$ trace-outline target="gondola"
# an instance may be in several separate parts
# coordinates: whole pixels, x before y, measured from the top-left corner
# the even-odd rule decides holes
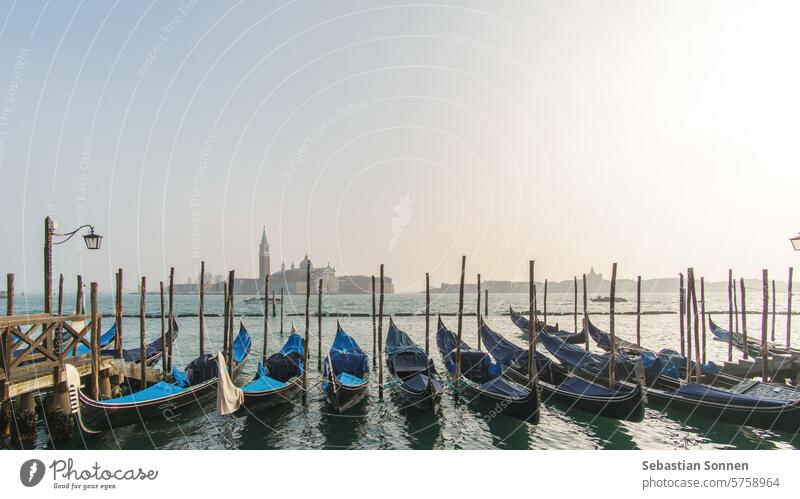
[[[337,320],[337,332],[333,343],[323,365],[323,376],[322,389],[330,403],[336,408],[339,413],[343,413],[355,406],[367,397],[369,384],[369,363],[367,354],[363,352],[354,339],[344,332]]]
[[[571,344],[576,344],[585,343],[586,340],[585,331],[574,333],[562,330],[560,330],[558,326],[549,326],[539,322],[538,327],[543,328],[549,333]],[[527,336],[530,322],[528,318],[513,310],[513,308],[509,307],[509,311],[511,319]]]
[[[304,369],[304,339],[298,334],[293,332],[289,337],[280,351],[259,362],[257,372],[252,381],[242,387],[244,398],[244,407],[250,410],[261,408],[270,407],[280,403],[290,401],[303,390],[302,378]]]
[[[569,373],[566,367],[537,351],[534,356],[543,402],[559,402],[570,410],[575,409],[591,414],[624,420],[641,421],[644,415],[644,405],[642,388],[637,384],[631,385],[619,385],[612,389]],[[503,366],[503,374],[513,380],[522,383],[529,379],[529,350],[521,348],[494,331],[484,322],[480,329],[481,338],[488,351]]]
[[[432,360],[424,350],[418,345],[404,332],[398,329],[390,317],[385,350],[386,354],[386,363],[392,382],[397,388],[397,392],[412,406],[434,415],[438,413],[443,391],[443,384]]]
[[[531,422],[538,422],[539,414],[539,389],[535,386],[525,386],[510,380],[502,376],[502,366],[496,362],[485,352],[472,349],[462,341],[461,346],[461,372],[458,385],[453,385],[471,403],[482,404],[494,411],[525,419]],[[439,316],[437,334],[437,346],[450,379],[456,381],[457,336],[447,329]]]
[[[160,336],[145,346],[145,361],[147,366],[153,365],[162,355],[165,347]],[[122,357],[126,362],[141,363],[141,348],[122,349]],[[174,342],[177,337],[179,328],[177,322],[173,317],[173,325],[171,338],[168,331],[165,335],[165,340],[167,340],[167,347]],[[110,356],[114,358],[120,358],[119,352],[115,349],[111,348],[107,348],[101,351],[101,356]]]
[[[200,404],[216,395],[219,371],[216,358],[210,354],[204,354],[191,362],[183,372],[173,367],[172,374],[172,383],[163,381],[128,395],[104,400],[93,400],[70,383],[70,391],[77,390],[79,400],[78,417],[81,428],[86,432],[95,433],[105,429],[122,427],[155,418],[171,417],[188,406]],[[240,323],[240,330],[233,344],[233,376],[241,370],[249,354],[251,346],[251,338],[244,325]]]
[[[668,409],[674,409],[715,420],[722,420],[738,425],[747,425],[769,430],[793,432],[800,430],[800,390],[789,386],[778,387],[750,379],[728,390],[694,382],[687,383],[667,375],[661,375],[650,381],[645,392],[648,403]],[[599,355],[584,350],[545,333],[539,333],[539,341],[548,351],[578,374],[593,381],[608,382],[608,370],[609,354]],[[628,380],[632,379],[635,361],[620,353],[617,357],[617,376],[619,384],[629,384]],[[650,357],[657,372],[660,361],[657,357]]]
[[[689,364],[693,370],[697,367],[695,361],[689,362],[688,358],[673,350],[669,349],[662,349],[657,352],[653,352],[635,344],[619,338],[614,338],[619,352],[631,356],[639,355],[644,352],[657,356],[663,366],[664,373],[676,378],[682,378],[686,377],[686,368]],[[605,351],[610,351],[611,343],[610,335],[596,327],[587,319],[590,337],[594,340],[598,347]],[[716,376],[720,374],[722,368],[713,362],[704,363],[700,362],[701,374],[705,376]]]
[[[720,327],[709,317],[709,327],[716,340],[727,343],[732,336],[731,344],[741,351],[747,350],[748,354],[754,357],[761,357],[761,347],[760,340],[748,339],[745,343],[744,336],[740,333],[735,332],[731,333],[727,330]],[[771,355],[800,357],[800,350],[772,343],[768,343],[768,353]]]

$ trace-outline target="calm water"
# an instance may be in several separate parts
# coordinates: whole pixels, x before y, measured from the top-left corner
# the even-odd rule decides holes
[[[543,405],[539,424],[532,424],[502,415],[495,417],[453,400],[451,392],[445,395],[438,419],[404,407],[389,387],[382,402],[378,399],[377,372],[373,373],[370,399],[358,410],[344,416],[332,414],[317,385],[317,370],[311,369],[308,404],[290,404],[239,418],[215,416],[213,401],[171,421],[157,420],[84,439],[79,435],[59,447],[105,449],[218,449],[376,448],[385,449],[597,449],[645,449],[724,448],[753,449],[796,448],[800,441],[795,435],[777,433],[694,418],[679,412],[660,412],[648,407],[644,422],[620,422],[573,411],[567,416],[559,405]],[[643,316],[642,323],[643,344],[654,349],[679,346],[677,314]],[[489,326],[523,345],[522,337],[507,315],[508,305],[525,310],[526,295],[490,295]],[[263,329],[261,317],[245,315],[261,313],[262,305],[247,305],[239,296],[236,309],[253,337],[253,353],[238,381],[242,384],[252,377],[262,345]],[[178,317],[180,333],[175,350],[175,365],[181,367],[193,359],[198,353],[198,317]],[[370,295],[339,295],[324,298],[325,312],[366,313],[372,308]],[[559,322],[564,329],[573,330],[572,294],[550,294],[548,308],[551,322]],[[387,295],[385,315],[424,312],[423,294]],[[355,337],[365,351],[371,352],[372,324],[370,317],[340,318],[343,328]],[[677,311],[677,294],[647,294],[642,302],[644,311]],[[425,317],[396,317],[396,324],[418,342],[424,345]],[[292,320],[302,329],[304,318],[287,314],[305,312],[304,296],[286,297],[284,330],[288,331]],[[206,317],[206,352],[221,348],[222,318]],[[457,294],[432,295],[432,310],[450,314],[457,309]],[[619,336],[635,340],[635,317],[621,314],[616,321]],[[138,347],[138,318],[124,318],[124,344]],[[197,296],[176,296],[176,315],[197,313]],[[270,318],[269,351],[275,351],[283,344],[279,317]],[[708,294],[707,310],[726,311],[727,294]],[[41,307],[40,296],[18,297],[17,311],[35,310]],[[726,355],[726,345],[708,340],[708,359],[722,361]],[[336,318],[323,318],[323,349],[327,348],[335,332]],[[475,316],[464,318],[464,340],[474,346],[476,342]],[[206,313],[222,313],[222,297],[207,296]],[[138,295],[124,296],[125,314],[138,314]],[[316,318],[312,318],[310,364],[316,368]],[[52,448],[43,420],[36,447]],[[431,354],[443,372],[435,343],[435,316],[431,324]],[[760,310],[758,289],[748,294],[748,311]],[[630,301],[616,305],[619,313],[635,311],[634,296],[622,295]],[[760,316],[748,316],[749,334],[760,334]],[[104,294],[99,300],[102,311],[113,313],[113,297]],[[158,313],[158,295],[148,295],[147,313]],[[160,320],[148,319],[148,335],[160,335]],[[779,316],[775,325],[780,342],[785,336],[785,317]],[[608,316],[594,315],[593,322],[606,330]],[[590,311],[607,312],[608,304],[590,303]],[[778,294],[778,312],[786,310],[786,294]],[[474,297],[468,297],[465,310],[475,313]],[[444,317],[445,323],[455,331],[456,317]],[[719,323],[727,325],[727,315],[716,314]],[[65,302],[74,307],[74,297],[66,297]],[[103,328],[110,326],[112,319],[105,318]],[[800,327],[800,316],[793,320]],[[800,310],[799,302],[792,309]]]

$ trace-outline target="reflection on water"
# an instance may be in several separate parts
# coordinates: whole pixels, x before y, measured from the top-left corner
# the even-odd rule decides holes
[[[316,369],[316,326],[311,337],[310,389],[305,406],[301,399],[241,417],[216,417],[213,396],[208,402],[170,418],[155,420],[93,436],[76,433],[70,441],[53,445],[48,439],[44,417],[40,417],[40,434],[35,444],[38,448],[151,449],[294,449],[298,448],[463,449],[499,448],[504,449],[656,449],[711,448],[765,449],[798,447],[800,439],[793,435],[742,427],[649,406],[642,422],[620,422],[549,404],[541,406],[539,424],[530,424],[501,414],[491,417],[491,409],[456,402],[449,388],[442,399],[441,411],[437,419],[409,406],[388,386],[383,400],[378,400],[378,373],[372,374],[369,399],[347,415],[336,415],[319,388]],[[175,296],[180,333],[175,349],[175,366],[185,366],[198,352],[198,317],[180,317],[197,311],[196,296]],[[654,349],[679,346],[677,314],[643,316],[642,321],[643,344]],[[491,313],[486,319],[494,330],[522,344],[521,336],[506,314],[509,304],[525,309],[526,295],[490,295]],[[369,295],[337,295],[325,297],[325,310],[343,313],[367,312],[372,308]],[[367,352],[372,352],[372,322],[370,317],[341,317],[342,324]],[[424,294],[387,295],[386,313],[420,312],[424,305]],[[553,320],[571,328],[572,294],[550,294],[547,311],[554,315]],[[215,352],[222,347],[222,318],[206,317],[206,352]],[[420,344],[424,345],[425,317],[397,317],[396,324]],[[677,294],[645,294],[643,310],[677,310]],[[243,322],[253,336],[253,352],[262,351],[262,318],[243,316]],[[138,317],[125,317],[123,342],[127,346],[138,346]],[[635,318],[630,315],[619,315],[615,322],[621,338],[634,339]],[[269,352],[278,350],[287,337],[279,334],[279,317],[270,319]],[[433,310],[455,311],[456,295],[433,295]],[[708,339],[708,359],[720,361],[727,357],[726,345]],[[335,332],[337,317],[323,319],[323,348],[328,349]],[[707,293],[708,310],[726,310],[726,293]],[[477,329],[474,317],[464,317],[464,341],[476,344]],[[207,314],[222,313],[222,297],[208,296],[206,303]],[[285,311],[301,313],[305,305],[302,297],[288,297]],[[237,382],[241,383],[253,377],[257,362],[249,360]],[[238,296],[237,313],[259,314],[261,306],[243,304]],[[138,297],[125,295],[125,314],[138,312]],[[102,294],[99,301],[103,311],[113,313],[113,298]],[[160,332],[160,319],[147,320],[150,335]],[[630,296],[628,303],[617,304],[618,311],[630,312],[636,301]],[[443,373],[434,337],[431,338],[432,357]],[[601,328],[607,327],[608,316],[596,315],[591,319]],[[607,305],[591,303],[592,312],[606,311]],[[753,332],[759,330],[758,316],[751,316]],[[150,300],[148,312],[156,313],[157,300]],[[455,317],[444,317],[445,323],[454,327]],[[776,330],[786,330],[779,316]],[[39,303],[32,294],[27,303]]]

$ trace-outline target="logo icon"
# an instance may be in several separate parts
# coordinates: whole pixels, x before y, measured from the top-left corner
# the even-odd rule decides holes
[[[43,478],[45,473],[45,466],[43,462],[37,459],[30,459],[23,463],[20,469],[20,479],[23,485],[27,487],[33,487],[39,484]]]

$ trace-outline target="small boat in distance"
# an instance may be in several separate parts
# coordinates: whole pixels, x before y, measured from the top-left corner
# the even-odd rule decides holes
[[[257,303],[263,303],[267,297],[261,296],[253,296],[244,300],[244,303],[250,304]],[[274,298],[274,302],[277,303],[281,303],[281,299],[279,298]],[[272,297],[268,299],[272,300]]]
[[[599,295],[594,298],[591,298],[591,302],[600,303],[610,303],[612,298],[608,297],[604,297]],[[614,301],[617,303],[627,302],[627,299],[619,297],[615,297]]]
[[[344,332],[337,320],[337,332],[329,353],[323,364],[323,376],[322,389],[330,403],[342,414],[365,399],[368,394],[369,378],[369,363],[367,354],[363,352],[354,339]]]

